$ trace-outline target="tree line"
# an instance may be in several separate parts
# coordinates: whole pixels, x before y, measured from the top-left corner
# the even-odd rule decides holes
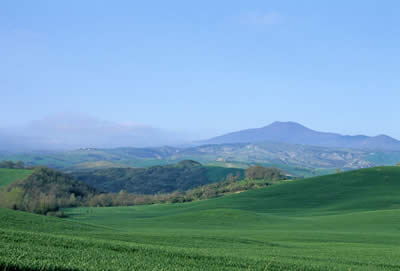
[[[60,208],[76,206],[85,204],[90,195],[97,194],[96,190],[83,183],[76,181],[70,176],[49,168],[43,167],[37,167],[31,175],[25,179],[16,181],[4,188],[0,190],[0,207],[2,207],[31,212],[39,214],[45,214],[61,215]]]
[[[143,194],[129,193],[123,190],[117,193],[106,193],[100,192],[84,183],[74,180],[72,176],[44,167],[39,167],[35,169],[33,174],[24,180],[14,182],[4,189],[0,190],[0,207],[8,208],[46,215],[63,216],[62,208],[83,206],[90,207],[127,206],[150,204],[188,202],[213,198],[254,189],[265,187],[286,178],[282,171],[274,168],[267,168],[259,166],[254,166],[247,169],[245,179],[239,181],[240,175],[236,175],[230,174],[220,181],[215,183],[199,186],[183,192],[176,191],[169,193],[161,193],[149,195]]]
[[[97,189],[102,192],[112,192],[117,193],[122,190],[132,193],[139,194],[147,194],[170,193],[177,191],[185,191],[203,185],[209,184],[218,181],[226,177],[229,173],[238,174],[243,178],[244,170],[239,169],[216,167],[206,167],[197,162],[190,160],[183,160],[176,164],[158,166],[154,166],[146,168],[112,168],[88,170],[82,170],[70,173],[76,180],[81,181]]]
[[[24,163],[25,162],[19,161],[15,162],[11,161],[0,161],[0,168],[15,169],[22,169],[27,168]]]

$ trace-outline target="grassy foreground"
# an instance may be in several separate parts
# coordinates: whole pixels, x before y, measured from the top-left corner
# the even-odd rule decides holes
[[[349,172],[279,184],[261,189],[215,199],[190,203],[112,208],[80,208],[67,210],[69,219],[60,219],[7,210],[0,210],[0,270],[400,270],[400,168],[390,167],[380,167]]]
[[[4,187],[8,185],[14,181],[24,179],[29,176],[33,173],[33,170],[21,169],[14,169],[0,168],[0,187]]]

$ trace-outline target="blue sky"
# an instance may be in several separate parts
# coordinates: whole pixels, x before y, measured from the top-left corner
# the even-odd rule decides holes
[[[203,138],[245,128],[264,126],[276,120],[296,121],[316,130],[340,132],[346,134],[388,134],[400,139],[399,111],[400,95],[400,1],[306,1],[98,1],[4,1],[0,2],[0,85],[1,103],[0,126],[4,127],[21,125],[60,114],[72,114],[93,117],[105,121],[143,124],[172,131],[187,132],[195,138]]]

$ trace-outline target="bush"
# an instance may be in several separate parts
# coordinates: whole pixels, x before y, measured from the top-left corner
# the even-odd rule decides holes
[[[25,168],[25,166],[23,162],[21,161],[14,162],[12,161],[0,161],[0,168],[17,169],[21,169]]]
[[[247,178],[251,180],[279,180],[284,178],[285,174],[280,170],[276,168],[272,167],[265,167],[257,165],[258,166],[252,166],[248,168],[247,168],[245,173]]]
[[[52,216],[60,218],[65,218],[66,216],[64,212],[62,211],[54,211],[56,212],[50,211],[52,212],[47,212],[46,216],[47,215],[48,216]]]

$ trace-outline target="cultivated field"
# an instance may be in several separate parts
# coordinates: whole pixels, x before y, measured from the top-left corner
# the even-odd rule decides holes
[[[0,210],[0,270],[294,270],[400,270],[400,168],[390,167],[379,167],[290,182],[220,198],[183,204],[170,204],[146,206],[110,208],[79,208],[66,210],[70,218],[64,219],[40,216],[8,210]]]

